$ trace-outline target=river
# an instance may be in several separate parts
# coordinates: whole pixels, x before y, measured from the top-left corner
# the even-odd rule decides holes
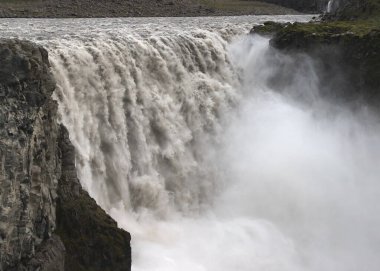
[[[320,97],[319,90],[321,84],[316,63],[306,55],[286,55],[270,47],[268,38],[247,35],[252,26],[271,20],[281,22],[310,21],[311,15],[292,16],[263,16],[176,18],[53,19],[0,19],[1,36],[33,40],[47,49],[57,86],[54,96],[59,105],[60,120],[68,129],[77,153],[76,162],[79,178],[84,188],[121,226],[132,234],[133,270],[179,271],[280,271],[314,270],[335,271],[378,270],[380,245],[379,185],[380,125],[378,118],[362,106],[354,111]]]

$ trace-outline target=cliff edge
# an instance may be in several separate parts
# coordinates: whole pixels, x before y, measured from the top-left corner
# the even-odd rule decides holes
[[[347,102],[364,102],[377,108],[380,104],[380,0],[334,0],[335,7],[332,12],[323,16],[321,20],[308,23],[280,24],[268,22],[261,26],[254,27],[250,33],[271,36],[271,46],[289,54],[305,53],[313,57],[320,68],[322,83],[321,88],[325,87],[326,91],[324,94]],[[326,87],[326,82],[332,82],[336,85]],[[334,88],[334,93],[330,92]]]
[[[130,234],[118,228],[116,222],[111,219],[81,187],[76,175],[74,149],[70,142],[66,129],[58,123],[57,104],[51,97],[56,85],[49,69],[48,54],[46,50],[30,42],[15,40],[0,40],[0,218],[0,270],[131,270]]]

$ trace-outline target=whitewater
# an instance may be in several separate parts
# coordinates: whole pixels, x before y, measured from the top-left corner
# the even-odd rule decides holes
[[[36,19],[0,20],[2,36],[30,39],[47,48],[53,74],[58,85],[53,97],[59,104],[60,121],[67,127],[76,150],[76,164],[81,184],[107,213],[132,235],[133,271],[252,271],[321,271],[377,271],[380,265],[380,214],[380,171],[380,126],[379,117],[364,105],[352,107],[320,97],[320,88],[326,84],[319,77],[318,66],[312,58],[304,54],[288,55],[271,48],[268,38],[247,34],[253,26],[269,20],[282,22],[309,21],[312,16],[256,16],[196,18]]]

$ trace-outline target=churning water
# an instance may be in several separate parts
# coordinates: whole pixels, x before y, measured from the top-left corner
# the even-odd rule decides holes
[[[58,87],[54,95],[59,104],[59,111],[77,151],[77,168],[82,184],[105,210],[124,228],[132,233],[133,270],[192,271],[281,271],[321,271],[377,271],[380,266],[380,180],[380,120],[363,107],[354,111],[331,103],[319,97],[319,88],[322,84],[312,58],[303,55],[287,56],[269,47],[268,39],[245,35],[253,25],[267,20],[286,21],[309,21],[309,16],[244,17],[43,20],[0,20],[2,36],[28,38],[42,44],[49,50],[51,65]]]

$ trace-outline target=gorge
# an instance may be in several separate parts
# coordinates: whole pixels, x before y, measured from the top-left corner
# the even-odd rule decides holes
[[[380,191],[378,165],[380,155],[379,86],[379,31],[374,9],[356,13],[356,21],[339,21],[338,17],[349,18],[353,15],[338,7],[321,22],[304,23],[313,19],[308,15],[183,18],[53,19],[1,19],[0,26],[3,39],[0,44],[0,113],[0,270],[131,270],[232,270],[374,270],[378,270],[380,245],[378,205]]]

